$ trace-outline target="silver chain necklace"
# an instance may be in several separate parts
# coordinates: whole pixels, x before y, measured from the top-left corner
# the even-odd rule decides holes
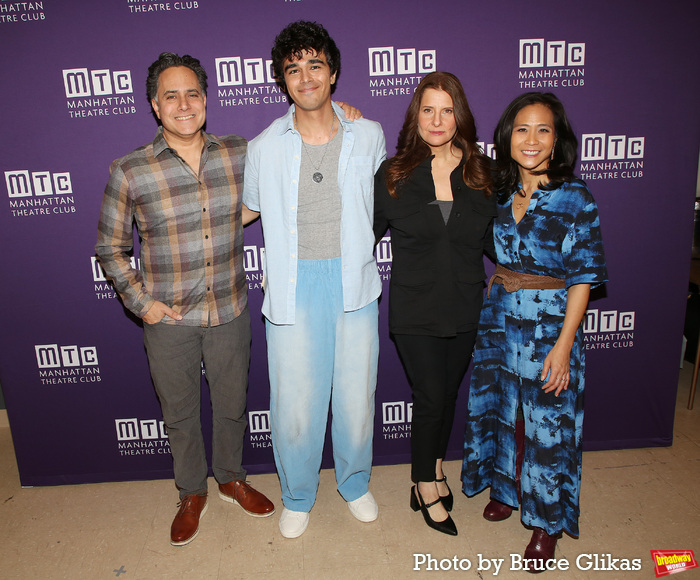
[[[323,154],[319,163],[318,166],[315,165],[311,156],[302,137],[302,145],[313,168],[316,170],[312,176],[313,182],[320,183],[323,179],[323,174],[319,170],[325,158],[326,153],[331,140],[336,116],[334,111],[333,115],[329,137],[327,142],[324,147]],[[295,128],[299,132],[296,116],[296,112],[294,110],[293,115]]]

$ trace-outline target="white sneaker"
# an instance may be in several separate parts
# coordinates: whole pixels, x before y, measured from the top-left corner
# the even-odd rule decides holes
[[[286,508],[284,508],[280,517],[279,524],[279,528],[282,535],[286,538],[296,538],[302,535],[308,526],[309,518],[309,513],[292,511]]]
[[[371,522],[377,519],[378,515],[378,506],[372,494],[368,491],[366,494],[355,500],[347,503],[349,510],[355,518],[362,522]]]

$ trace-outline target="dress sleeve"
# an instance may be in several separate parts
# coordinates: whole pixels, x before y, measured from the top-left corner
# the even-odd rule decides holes
[[[607,272],[597,205],[588,190],[583,186],[582,201],[570,227],[562,246],[564,264],[566,271],[566,288],[576,284],[586,283],[595,287],[607,281]]]

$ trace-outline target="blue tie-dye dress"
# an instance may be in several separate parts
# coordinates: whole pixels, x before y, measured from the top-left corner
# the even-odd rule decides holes
[[[521,483],[521,518],[524,524],[542,528],[550,535],[565,530],[574,536],[578,535],[579,502],[585,361],[582,328],[578,330],[571,353],[569,387],[557,397],[543,391],[540,376],[545,358],[556,342],[565,317],[567,290],[522,289],[508,294],[502,284],[494,284],[481,312],[470,387],[462,477],[464,493],[471,496],[490,486],[492,498],[513,507],[518,507],[515,477],[515,425],[518,403],[522,405],[525,422],[525,447]],[[494,231],[498,263],[514,271],[565,279],[567,288],[580,282],[597,286],[607,279],[597,206],[585,184],[577,179],[551,191],[534,191],[524,218],[516,224],[512,214],[513,195],[499,205]]]

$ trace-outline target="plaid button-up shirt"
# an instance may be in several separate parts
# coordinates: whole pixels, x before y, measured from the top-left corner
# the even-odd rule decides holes
[[[180,322],[164,317],[163,322],[191,326],[214,326],[230,322],[242,312],[247,304],[246,283],[243,259],[243,229],[241,219],[241,195],[247,141],[236,135],[220,137],[203,133],[205,141],[198,176],[167,144],[160,128],[154,141],[113,162],[101,209],[96,250],[103,268],[128,309],[142,318],[155,300],[163,302],[184,317]],[[141,240],[139,269],[132,267],[133,229],[134,220]]]

